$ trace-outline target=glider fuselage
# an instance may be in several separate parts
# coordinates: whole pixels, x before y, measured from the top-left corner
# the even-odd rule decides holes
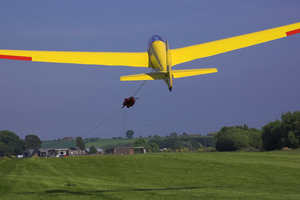
[[[157,72],[161,72],[166,74],[164,80],[168,86],[170,91],[171,91],[172,87],[173,87],[172,83],[171,66],[171,56],[169,50],[168,44],[167,42],[165,43],[163,39],[159,36],[158,35],[154,35],[149,39],[148,44],[149,63],[149,67],[154,69],[153,70]]]
[[[162,38],[161,37],[157,35],[154,35],[149,39],[148,44],[149,64],[149,67],[153,68],[156,71],[167,71],[166,60],[166,45]]]

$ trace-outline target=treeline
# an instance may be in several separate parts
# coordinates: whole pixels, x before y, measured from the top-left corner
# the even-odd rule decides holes
[[[90,138],[86,138],[82,141],[84,141],[84,143],[97,142],[101,140],[99,137],[94,138],[92,137]]]
[[[246,125],[242,126],[228,127],[222,127],[219,132],[215,136],[215,144],[216,150],[221,151],[233,151],[245,149],[252,149],[277,150],[281,149],[285,147],[292,148],[299,148],[300,140],[300,112],[296,111],[292,113],[288,112],[281,115],[281,120],[277,120],[269,123],[262,128],[262,130],[258,130],[253,128],[250,128]]]
[[[281,115],[281,121],[279,120],[274,121],[269,123],[262,128],[262,134],[263,148],[267,150],[276,150],[284,148],[282,147],[295,148],[299,148],[300,140],[300,112],[298,111],[293,112],[295,113],[288,112],[284,114]]]
[[[215,149],[219,151],[233,151],[247,149],[252,149],[278,150],[285,147],[292,148],[300,148],[300,114],[299,110],[294,112],[288,112],[281,115],[281,120],[277,120],[266,125],[260,130],[250,128],[246,125],[242,126],[226,127],[222,127],[219,132],[209,134],[215,136],[192,136],[185,133],[179,135],[175,132],[165,137],[161,137],[157,135],[149,138],[148,142],[143,138],[138,139],[131,145],[138,146],[145,146],[149,151],[154,152],[160,151],[162,149],[167,149],[167,151],[201,151],[207,149],[212,152]],[[14,133],[7,130],[0,131],[0,157],[5,156],[9,157],[18,155],[22,153],[24,149],[37,149],[41,148],[42,141],[35,135],[27,135],[24,140],[20,139],[19,136]],[[95,142],[100,140],[100,138],[86,138],[85,141],[81,141],[81,143],[88,142]],[[77,146],[81,146],[78,143]]]
[[[13,132],[7,130],[3,130],[1,131],[0,132],[0,157],[5,156],[9,157],[16,156],[22,154],[25,149],[37,149],[41,147],[42,141],[35,135],[27,135],[24,140],[20,139],[18,135],[17,135]]]
[[[144,146],[147,150],[152,152],[165,151],[200,151],[207,148],[213,149],[215,145],[214,142],[214,138],[210,136],[188,136],[185,132],[183,135],[179,135],[179,137],[175,132],[170,134],[170,135],[165,137],[161,137],[157,135],[155,135],[146,142],[147,141],[143,138],[139,138],[132,144],[136,147],[140,146]]]

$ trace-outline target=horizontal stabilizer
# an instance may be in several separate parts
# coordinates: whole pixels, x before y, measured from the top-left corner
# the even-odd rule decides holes
[[[208,68],[204,69],[196,69],[180,70],[172,70],[173,79],[174,78],[179,78],[193,76],[199,75],[212,73],[216,73],[217,71],[217,69],[215,68]]]
[[[123,81],[135,81],[148,80],[152,80],[165,79],[167,73],[161,72],[156,72],[152,73],[139,74],[124,76],[120,77],[120,80]]]

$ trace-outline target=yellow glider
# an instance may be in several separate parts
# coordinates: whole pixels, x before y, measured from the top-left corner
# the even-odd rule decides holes
[[[53,51],[38,51],[16,50],[0,50],[0,59],[6,59],[21,60],[41,62],[66,63],[78,64],[95,65],[122,66],[141,67],[147,67],[152,68],[156,72],[151,73],[139,74],[120,77],[121,81],[154,80],[162,79],[166,82],[170,91],[173,87],[172,80],[174,78],[178,78],[218,72],[216,68],[203,69],[171,70],[172,66],[197,59],[207,57],[258,44],[300,33],[300,22],[288,25],[252,33],[224,39],[196,45],[175,49],[169,49],[168,42],[163,40],[160,36],[155,35],[150,38],[148,44],[148,51],[135,53],[131,52],[75,52]]]

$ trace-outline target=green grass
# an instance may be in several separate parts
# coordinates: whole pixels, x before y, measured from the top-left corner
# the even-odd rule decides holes
[[[0,159],[0,199],[118,199],[223,199],[295,199],[300,199],[300,151],[277,151],[275,152],[249,152],[215,153],[160,153],[120,156],[93,156],[50,158],[6,159]]]

